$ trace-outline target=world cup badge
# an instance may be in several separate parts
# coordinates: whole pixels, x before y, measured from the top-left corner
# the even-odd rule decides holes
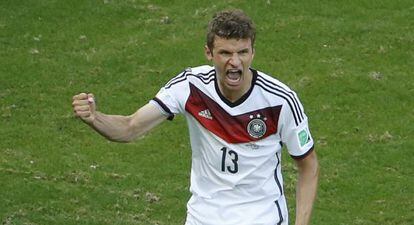
[[[251,119],[247,126],[247,131],[251,137],[256,138],[256,139],[261,138],[265,134],[267,129],[266,124],[264,121],[268,118],[264,117],[264,118],[259,114],[255,115],[257,116],[250,115],[250,119]]]

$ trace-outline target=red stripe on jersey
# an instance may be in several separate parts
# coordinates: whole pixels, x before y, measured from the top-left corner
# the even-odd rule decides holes
[[[239,115],[231,115],[228,113],[217,103],[192,84],[190,82],[190,95],[186,103],[185,109],[204,127],[208,130],[229,143],[245,143],[262,139],[277,132],[278,121],[281,109],[281,105],[256,110]],[[248,129],[248,124],[254,119],[259,119],[265,123],[266,131],[258,137],[255,137],[249,134]]]

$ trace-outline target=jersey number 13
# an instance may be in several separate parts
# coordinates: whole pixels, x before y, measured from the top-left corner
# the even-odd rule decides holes
[[[224,172],[228,171],[229,172],[233,174],[237,173],[238,171],[238,156],[237,152],[227,148],[228,147],[224,147],[220,150],[222,151],[222,156],[221,171]],[[226,167],[226,160],[227,156],[230,160],[231,158],[231,165],[227,165]]]

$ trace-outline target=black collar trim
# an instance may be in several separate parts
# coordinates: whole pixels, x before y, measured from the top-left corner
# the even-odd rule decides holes
[[[217,78],[216,76],[214,80],[215,86],[216,91],[219,96],[221,100],[229,106],[233,108],[240,105],[241,104],[249,97],[254,87],[258,75],[257,71],[251,68],[250,69],[252,73],[252,78],[251,85],[248,91],[241,97],[236,101],[234,102],[229,101],[221,92],[218,85]],[[215,75],[217,76],[217,72]]]

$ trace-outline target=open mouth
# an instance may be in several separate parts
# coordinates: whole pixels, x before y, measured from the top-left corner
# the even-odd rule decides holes
[[[234,85],[238,84],[241,79],[242,75],[242,71],[238,69],[229,69],[231,70],[227,70],[226,75],[227,81],[228,79],[229,84],[233,84]]]

